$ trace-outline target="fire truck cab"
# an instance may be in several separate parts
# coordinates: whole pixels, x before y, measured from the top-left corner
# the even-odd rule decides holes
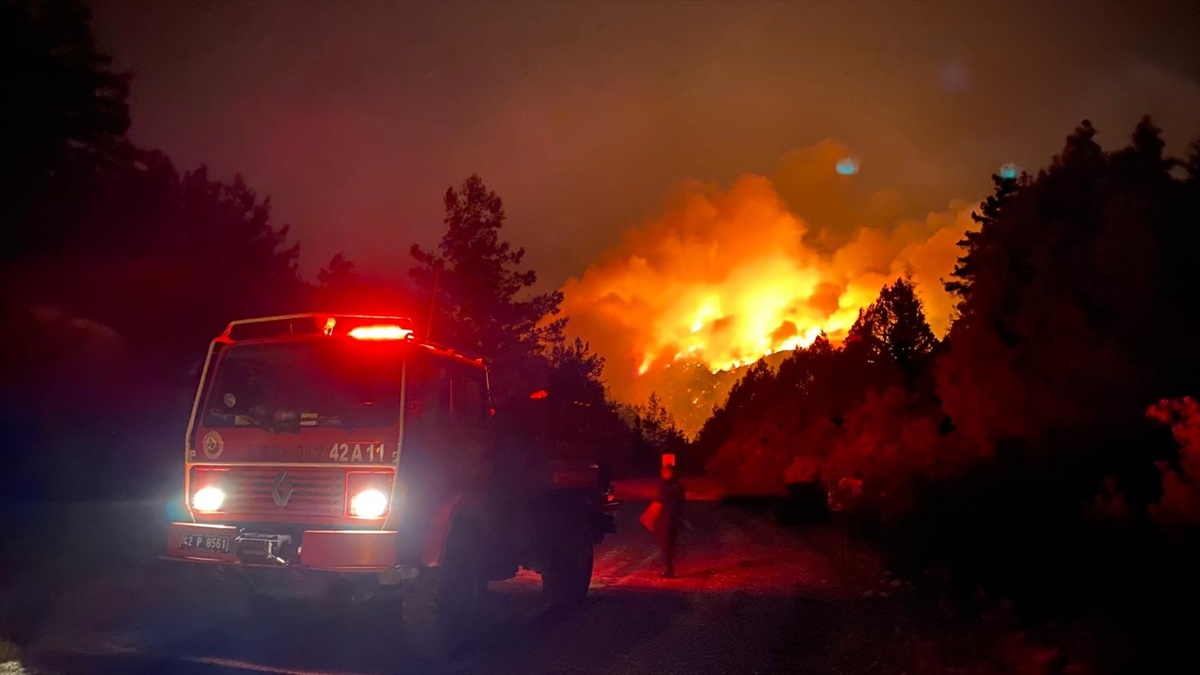
[[[210,344],[186,434],[183,491],[188,518],[170,525],[165,559],[219,568],[227,576],[241,577],[255,594],[271,597],[383,596],[429,584],[434,590],[438,634],[445,638],[464,637],[490,581],[509,579],[522,567],[541,573],[544,591],[556,604],[582,600],[590,584],[593,546],[615,528],[613,491],[588,446],[562,442],[527,415],[500,427],[484,360],[420,338],[408,318],[303,314],[234,321]],[[535,409],[550,395],[540,388],[523,403]]]

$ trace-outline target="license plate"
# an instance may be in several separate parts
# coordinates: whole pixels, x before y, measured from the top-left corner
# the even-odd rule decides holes
[[[185,533],[181,535],[181,540],[180,544],[181,548],[189,550],[218,552],[226,554],[230,552],[230,537],[226,536],[211,536]]]

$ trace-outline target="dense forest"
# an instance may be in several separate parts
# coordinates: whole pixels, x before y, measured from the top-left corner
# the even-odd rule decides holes
[[[1200,344],[1192,328],[1200,283],[1194,264],[1200,245],[1200,143],[1183,159],[1167,157],[1159,130],[1145,118],[1124,147],[1104,151],[1086,120],[1069,135],[1061,153],[1035,175],[993,178],[995,190],[979,209],[947,288],[959,298],[957,318],[943,340],[931,332],[910,279],[895,279],[860,316],[844,345],[825,340],[750,369],[689,445],[655,396],[644,408],[620,407],[606,397],[602,359],[581,342],[564,340],[559,293],[531,294],[537,275],[525,267],[524,252],[503,239],[504,203],[475,175],[446,191],[445,235],[436,249],[411,248],[412,267],[385,281],[363,277],[340,252],[310,281],[297,270],[299,245],[243,177],[213,178],[204,166],[182,170],[161,152],[136,146],[128,137],[131,76],[115,70],[93,41],[86,9],[75,3],[0,2],[0,57],[8,82],[0,204],[5,233],[0,288],[4,358],[0,364],[0,405],[8,439],[2,491],[6,497],[88,498],[173,491],[187,409],[206,342],[232,318],[334,307],[351,312],[394,312],[396,307],[436,308],[428,318],[436,337],[491,356],[502,396],[519,396],[532,383],[549,385],[559,405],[587,405],[618,473],[652,470],[660,451],[678,451],[686,468],[709,471],[733,492],[780,495],[818,489],[861,536],[878,545],[900,568],[951,570],[954,583],[1013,598],[1032,616],[1115,611],[1138,617],[1164,617],[1163,604],[1193,616],[1200,531],[1200,392]],[[1179,636],[1190,622],[1146,620],[1135,629]]]
[[[1200,282],[1194,263],[1200,243],[1200,144],[1193,144],[1186,160],[1167,157],[1158,128],[1144,118],[1125,147],[1104,152],[1096,141],[1097,130],[1086,120],[1068,137],[1063,151],[1035,176],[993,177],[995,189],[974,215],[979,227],[959,243],[963,252],[946,288],[958,297],[958,315],[944,340],[934,339],[909,279],[896,279],[860,315],[845,344],[835,347],[823,339],[790,355],[776,370],[761,362],[740,380],[703,428],[692,448],[733,491],[766,494],[820,489],[853,526],[908,571],[945,568],[959,584],[980,584],[1034,616],[1117,614],[1126,631],[1112,637],[1117,645],[1139,632],[1182,636],[1195,619],[1197,544],[1200,527],[1200,422],[1200,346],[1193,329]]]
[[[925,495],[977,472],[1037,475],[1051,490],[1026,492],[1024,502],[1041,498],[1088,506],[1098,517],[1133,518],[1146,514],[1170,525],[1200,524],[1188,436],[1200,372],[1200,347],[1192,334],[1190,308],[1200,287],[1193,265],[1200,221],[1200,144],[1185,161],[1164,156],[1159,130],[1144,118],[1127,147],[1106,153],[1095,143],[1096,130],[1086,121],[1069,136],[1064,151],[1036,176],[994,177],[995,191],[974,216],[980,227],[960,243],[963,253],[946,288],[959,297],[958,316],[944,340],[934,338],[909,279],[896,279],[860,315],[845,344],[835,347],[823,338],[791,355],[775,370],[762,361],[740,380],[700,432],[693,450],[709,457],[708,468],[737,492],[771,493],[819,479],[832,489],[852,485],[855,507],[887,520],[918,510]]]

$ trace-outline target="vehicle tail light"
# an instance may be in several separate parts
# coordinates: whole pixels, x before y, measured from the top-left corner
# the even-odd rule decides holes
[[[371,519],[378,519],[386,517],[392,507],[391,500],[393,473],[389,472],[349,472],[346,479],[346,515],[352,518]]]

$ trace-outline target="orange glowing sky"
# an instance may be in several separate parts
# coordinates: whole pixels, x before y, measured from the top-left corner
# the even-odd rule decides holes
[[[904,217],[905,203],[893,190],[866,194],[856,183],[857,176],[837,175],[835,164],[854,153],[844,145],[829,141],[785,154],[772,178],[746,173],[727,187],[695,181],[683,183],[657,216],[626,232],[621,242],[564,285],[564,311],[571,319],[568,331],[587,340],[608,359],[608,378],[616,396],[637,401],[661,383],[662,368],[679,361],[700,363],[715,371],[751,363],[768,354],[809,345],[823,331],[835,342],[843,338],[861,309],[872,301],[882,286],[905,274],[913,276],[935,332],[943,332],[950,322],[951,301],[939,282],[954,269],[958,242],[973,224],[969,214],[978,200],[955,202],[922,218]]]
[[[970,224],[968,212],[990,189],[989,176],[1008,163],[1033,169],[1046,163],[1080,119],[1092,119],[1104,145],[1120,144],[1142,114],[1153,114],[1174,154],[1200,133],[1200,4],[1039,1],[723,3],[504,2],[152,3],[113,0],[94,4],[96,36],[119,68],[133,71],[131,138],[144,147],[162,149],[184,169],[206,162],[215,178],[241,172],[301,243],[301,270],[310,277],[340,249],[367,275],[404,279],[410,244],[433,245],[442,234],[442,194],[474,172],[503,197],[509,218],[503,235],[526,250],[542,291],[563,286],[573,334],[586,337],[608,361],[607,377],[615,395],[636,402],[697,363],[717,369],[810,341],[818,329],[837,337],[884,283],[911,271],[937,331],[949,321],[950,306],[937,281],[952,268],[955,242]],[[839,176],[834,167],[848,156],[857,160],[858,175]]]
[[[579,273],[660,205],[666,187],[687,176],[729,187],[744,172],[769,175],[783,153],[834,138],[852,147],[863,168],[856,182],[869,192],[896,189],[911,203],[906,215],[918,218],[959,198],[973,199],[989,190],[988,176],[1006,162],[1038,167],[1060,148],[1064,136],[1085,116],[1100,128],[1102,143],[1119,142],[1144,113],[1152,113],[1175,152],[1200,133],[1200,16],[1197,3],[962,0],[958,2],[558,2],[221,2],[108,0],[94,3],[96,36],[119,68],[133,71],[131,138],[143,146],[162,149],[185,169],[207,161],[215,178],[243,172],[249,185],[272,198],[275,215],[301,243],[302,270],[311,276],[340,249],[365,272],[402,276],[410,243],[434,244],[441,233],[442,196],[447,187],[476,172],[506,200],[508,238],[524,247],[546,290]],[[800,215],[820,223],[822,215],[805,209]]]

